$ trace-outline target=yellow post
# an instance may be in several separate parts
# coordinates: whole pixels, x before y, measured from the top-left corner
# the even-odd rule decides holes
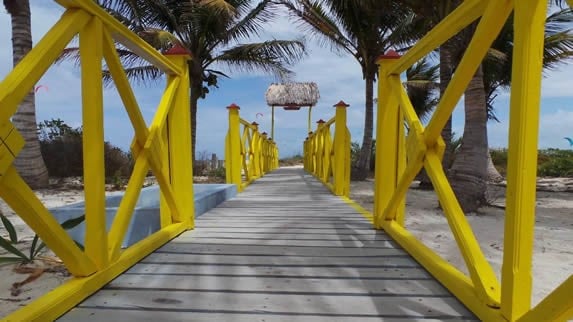
[[[85,242],[85,251],[99,269],[108,266],[107,232],[106,227],[104,141],[103,92],[102,75],[101,69],[103,56],[103,24],[98,18],[93,18],[80,33],[80,50],[82,85],[82,106],[83,140],[84,189],[85,197],[85,223],[86,227]]]
[[[194,201],[193,178],[193,161],[191,136],[190,107],[190,98],[189,94],[190,84],[188,62],[191,58],[190,53],[182,47],[175,47],[165,53],[169,60],[178,66],[180,66],[183,73],[180,77],[180,82],[173,105],[167,119],[167,133],[169,157],[168,162],[172,189],[179,209],[183,217],[183,222],[188,229],[194,228]]]
[[[252,141],[251,156],[249,157],[253,158],[249,160],[252,164],[252,175],[256,178],[260,178],[263,174],[263,167],[261,166],[262,158],[262,151],[263,143],[260,134],[258,130],[258,123],[252,121],[251,125],[253,126]]]
[[[315,136],[313,132],[309,131],[308,135],[309,139],[308,147],[309,161],[309,170],[308,168],[309,173],[314,174],[315,164],[315,152],[314,148],[315,144]]]
[[[261,143],[262,155],[263,155],[261,159],[262,163],[262,171],[263,173],[267,173],[271,168],[271,145],[269,140],[268,135],[265,131],[260,135],[262,136]]]
[[[350,171],[349,157],[346,155],[350,153],[350,149],[346,134],[347,130],[347,108],[350,106],[342,100],[333,106],[336,108],[335,120],[334,149],[333,179],[334,183],[334,191],[335,195],[344,196],[348,196],[349,192],[349,187],[346,186],[345,174]]]
[[[317,122],[317,127],[315,133],[316,133],[315,148],[316,162],[315,173],[314,173],[317,178],[322,179],[321,175],[323,171],[324,146],[323,130],[323,126],[325,121],[320,118]]]
[[[378,96],[377,129],[376,135],[375,184],[374,213],[374,222],[376,228],[381,229],[383,220],[392,220],[403,217],[405,206],[405,200],[402,200],[396,212],[392,214],[393,219],[387,218],[383,218],[383,214],[390,201],[391,197],[396,189],[401,174],[400,170],[404,152],[404,148],[400,146],[403,141],[400,137],[403,136],[403,126],[398,101],[395,95],[392,95],[388,78],[390,75],[385,75],[385,70],[390,70],[400,57],[395,51],[391,50],[386,54],[380,57],[378,61],[379,67]]]
[[[515,1],[514,26],[515,34],[514,43],[510,115],[507,184],[507,204],[505,220],[504,245],[504,255],[502,269],[501,312],[508,321],[515,321],[530,309],[532,280],[531,273],[535,217],[537,158],[540,99],[544,38],[544,27],[547,9],[547,1],[531,0]]]
[[[226,182],[229,184],[236,184],[238,192],[242,192],[242,176],[241,178],[242,164],[241,147],[240,120],[239,113],[240,107],[233,103],[227,107],[229,114],[229,123],[226,146],[226,157],[225,155],[227,169],[226,178]]]

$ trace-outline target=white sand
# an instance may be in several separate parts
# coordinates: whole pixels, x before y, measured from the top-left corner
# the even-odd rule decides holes
[[[533,303],[537,303],[570,275],[573,271],[573,251],[571,247],[573,240],[573,193],[563,191],[573,191],[573,179],[540,180],[542,190],[555,190],[559,192],[538,191],[536,227],[535,231],[534,282]],[[437,208],[438,202],[434,192],[411,189],[408,194],[406,223],[408,228],[428,246],[464,272],[467,271],[446,221],[441,212]],[[0,266],[0,317],[3,317],[56,287],[69,278],[65,272],[45,273],[38,279],[24,286],[20,295],[12,296],[10,290],[13,283],[23,281],[28,275],[13,273],[14,264]],[[486,257],[491,263],[499,278],[502,258],[504,213],[502,209],[491,207],[483,209],[478,215],[469,215],[468,219],[478,239]],[[41,190],[36,193],[48,208],[55,207],[83,200],[83,190],[73,189]],[[352,182],[351,197],[369,210],[373,209],[373,181]],[[0,201],[0,210],[12,220],[23,242],[17,247],[27,251],[34,234],[4,203]],[[491,186],[490,199],[497,205],[504,205],[503,187]],[[5,231],[0,224],[0,235],[7,236]],[[39,262],[38,266],[50,264]],[[0,256],[5,255],[0,249]]]
[[[573,208],[573,193],[538,191],[537,200],[533,269],[533,286],[532,305],[539,302],[573,273]],[[459,269],[467,274],[467,269],[442,211],[438,209],[437,197],[433,191],[410,189],[407,196],[406,207],[406,227],[421,241]],[[467,216],[469,222],[486,258],[491,264],[499,279],[501,275],[504,221],[504,210],[496,207],[488,207],[482,209],[479,213]],[[373,207],[373,181],[351,182],[351,197],[371,212]],[[548,190],[552,189],[544,184],[548,182],[555,185],[557,191],[573,191],[573,179],[549,179],[540,181],[541,186],[539,190]],[[489,197],[495,206],[505,205],[504,187],[490,186]]]

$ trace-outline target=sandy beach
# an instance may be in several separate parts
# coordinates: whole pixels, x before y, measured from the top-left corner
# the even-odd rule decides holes
[[[570,247],[573,243],[573,193],[566,191],[573,191],[573,178],[552,178],[538,180],[533,270],[533,287],[532,304],[535,305],[573,273],[573,251]],[[438,199],[433,191],[409,189],[406,202],[406,227],[421,241],[463,272],[467,274],[467,269],[443,213],[438,207]],[[501,275],[504,224],[505,188],[501,185],[488,185],[488,199],[495,206],[482,208],[479,213],[466,216],[486,258],[491,264],[499,280]],[[373,208],[373,181],[351,182],[351,198],[371,212]]]

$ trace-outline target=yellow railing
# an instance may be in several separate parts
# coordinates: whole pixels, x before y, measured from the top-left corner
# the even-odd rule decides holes
[[[243,191],[245,187],[268,172],[278,168],[278,147],[272,139],[268,137],[266,132],[260,133],[256,122],[250,123],[240,118],[239,113],[240,107],[235,104],[231,104],[227,108],[229,112],[229,124],[228,131],[225,142],[225,150],[226,182],[230,184],[236,184],[239,192]]]
[[[562,321],[573,316],[573,275],[534,308],[531,308],[533,233],[535,218],[535,202],[538,128],[545,18],[547,10],[547,0],[465,0],[462,4],[403,56],[384,56],[380,58],[376,172],[374,216],[375,227],[384,229],[481,319],[487,321]],[[445,175],[441,162],[444,146],[440,133],[494,40],[514,10],[514,44],[509,133],[509,152],[503,264],[500,283],[482,251]],[[473,38],[456,70],[429,123],[424,127],[415,112],[400,79],[400,74],[478,18],[479,22]],[[469,276],[465,275],[415,238],[404,226],[405,196],[410,184],[423,166],[427,171],[438,195],[440,203],[468,269]],[[404,120],[409,130],[405,134]]]
[[[193,228],[194,215],[189,96],[188,55],[179,54],[164,56],[101,9],[91,0],[56,1],[67,9],[59,20],[0,84],[0,134],[3,144],[0,148],[0,196],[39,236],[62,261],[75,278],[7,317],[7,321],[51,321],[71,308],[148,254],[185,230]],[[82,83],[83,145],[85,201],[85,251],[80,249],[23,180],[11,163],[25,143],[10,121],[18,106],[74,37],[79,34]],[[134,128],[135,136],[131,149],[136,161],[133,172],[110,229],[106,230],[103,115],[102,59],[105,61]],[[120,43],[157,67],[167,74],[167,85],[151,125],[147,127],[116,50],[116,42]],[[125,250],[121,246],[149,167],[158,179],[161,192],[160,212],[161,230]]]
[[[335,105],[336,111],[335,117],[326,122],[319,120],[315,132],[310,132],[304,143],[304,167],[306,171],[312,174],[320,180],[336,195],[348,197],[350,189],[350,143],[351,139],[349,131],[346,124],[346,110],[349,105],[341,101]],[[334,139],[332,138],[331,127],[334,123]]]

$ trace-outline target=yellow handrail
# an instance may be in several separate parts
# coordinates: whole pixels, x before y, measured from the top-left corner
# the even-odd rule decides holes
[[[194,214],[189,97],[189,78],[187,62],[190,56],[186,54],[161,54],[90,0],[57,0],[66,10],[59,20],[0,84],[0,134],[3,144],[0,148],[0,195],[62,261],[75,278],[7,317],[9,321],[54,320],[145,256],[185,230],[193,228]],[[80,249],[22,179],[12,164],[24,143],[22,137],[10,122],[10,118],[26,95],[58,57],[67,44],[78,34],[81,66],[84,164],[85,210],[86,219],[85,252]],[[134,169],[109,232],[106,227],[103,114],[102,58],[106,63],[135,131],[135,135],[131,149],[135,159]],[[119,42],[167,74],[167,86],[150,127],[146,125],[116,50],[115,42]],[[161,195],[160,214],[161,230],[123,251],[121,247],[149,167],[158,179]]]
[[[350,134],[346,125],[346,110],[349,105],[341,101],[333,106],[337,109],[334,117],[327,121],[319,120],[317,128],[314,132],[309,132],[309,135],[304,142],[303,154],[304,169],[315,176],[321,181],[336,195],[349,197],[350,187]],[[333,124],[335,125],[334,134],[334,139],[332,139],[331,128]]]
[[[466,0],[402,57],[394,53],[380,57],[378,107],[374,220],[376,227],[384,229],[473,312],[483,321],[563,321],[573,316],[573,275],[533,309],[531,307],[531,269],[535,207],[537,144],[543,45],[547,1],[541,0]],[[514,43],[510,117],[507,201],[503,265],[501,284],[484,255],[444,173],[441,163],[445,145],[440,135],[441,131],[489,48],[513,10],[514,12]],[[400,74],[478,18],[477,29],[451,81],[429,123],[424,127],[416,115],[400,79]],[[451,229],[469,272],[467,276],[415,238],[404,226],[405,196],[409,186],[423,166],[431,179]],[[407,134],[403,123],[409,125]],[[309,145],[305,151],[315,148]]]
[[[268,172],[278,168],[278,148],[273,140],[267,137],[267,132],[259,133],[258,123],[254,122],[250,123],[239,116],[240,107],[234,103],[227,107],[229,114],[229,127],[225,142],[226,176],[226,182],[230,184],[235,184],[239,192],[243,191],[245,187]]]

